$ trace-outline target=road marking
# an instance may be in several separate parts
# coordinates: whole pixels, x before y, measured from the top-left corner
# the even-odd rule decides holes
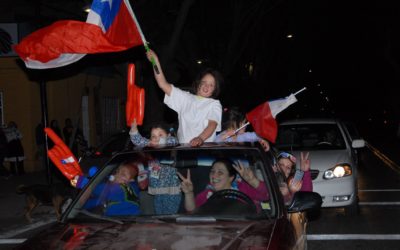
[[[360,189],[357,191],[362,192],[400,192],[400,189]]]
[[[366,141],[366,146],[371,150],[373,154],[381,160],[389,167],[393,170],[397,172],[398,173],[400,173],[400,166],[398,165],[384,154],[367,142]]]
[[[20,244],[26,241],[26,239],[0,239],[0,245],[9,244]]]
[[[0,234],[0,239],[6,239],[14,237],[20,234],[37,228],[51,223],[56,221],[56,219],[52,218],[50,218],[50,219],[38,221],[39,222],[34,223],[18,228],[14,230],[10,230],[10,231],[3,234]]]
[[[359,202],[358,204],[362,206],[375,206],[373,205],[382,206],[387,206],[392,205],[396,206],[400,205],[400,202],[396,202],[396,201],[394,202]]]
[[[400,240],[400,234],[310,234],[312,235],[307,235],[307,240]]]

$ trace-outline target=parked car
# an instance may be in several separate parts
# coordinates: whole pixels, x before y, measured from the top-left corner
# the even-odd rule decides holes
[[[322,202],[320,195],[313,192],[299,192],[295,194],[291,203],[285,206],[272,166],[275,161],[272,152],[265,153],[259,144],[213,144],[197,147],[181,146],[160,148],[148,148],[118,153],[110,157],[106,164],[101,168],[66,209],[60,222],[56,222],[25,242],[19,249],[225,249],[306,249],[306,219],[303,212],[312,209],[319,209]],[[209,198],[192,212],[187,212],[184,206],[185,200],[179,188],[173,199],[167,193],[163,197],[169,198],[169,205],[160,208],[159,195],[149,194],[149,190],[154,187],[152,181],[162,180],[166,183],[176,183],[178,172],[186,178],[189,170],[196,195],[209,186],[211,177],[210,170],[215,159],[228,159],[236,163],[240,162],[244,168],[251,169],[260,183],[264,183],[267,192],[263,194],[255,201],[243,192],[234,188],[208,193]],[[139,211],[137,215],[122,213],[120,215],[107,213],[109,207],[116,204],[109,187],[116,178],[116,171],[122,163],[131,162],[144,167],[148,171],[149,186],[140,191],[138,199],[129,199],[134,203],[139,205]],[[162,209],[169,209],[176,206],[176,211],[164,213]],[[235,183],[240,182],[240,177],[236,175]],[[140,183],[144,178],[135,180]],[[110,196],[112,201],[106,201]],[[178,194],[179,200],[175,199]]]
[[[291,120],[280,123],[275,147],[276,146],[279,150],[291,152],[298,158],[301,151],[309,151],[311,162],[311,173],[313,181],[313,190],[321,195],[323,199],[322,207],[344,207],[347,214],[352,215],[358,213],[358,191],[357,184],[358,154],[357,150],[365,146],[365,141],[360,138],[354,126],[336,119],[299,119],[295,120]]]

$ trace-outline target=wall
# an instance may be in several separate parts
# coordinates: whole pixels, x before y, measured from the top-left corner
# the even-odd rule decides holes
[[[17,62],[17,57],[5,57],[0,59],[0,89],[3,93],[4,103],[4,119],[6,124],[10,121],[15,121],[18,125],[24,137],[22,141],[26,156],[25,165],[25,170],[28,172],[36,171],[42,169],[42,165],[35,157],[37,150],[35,139],[35,127],[41,120],[42,115],[39,84],[30,80]],[[76,119],[81,113],[81,100],[82,94],[89,95],[89,118],[91,145],[96,145],[99,143],[96,131],[96,120],[101,114],[95,113],[94,104],[94,87],[101,86],[99,93],[100,96],[112,96],[125,100],[125,80],[119,75],[103,77],[92,74],[80,73],[70,76],[63,77],[61,80],[54,81],[50,81],[46,83],[48,114],[49,123],[53,119],[57,119],[62,130],[66,118]]]

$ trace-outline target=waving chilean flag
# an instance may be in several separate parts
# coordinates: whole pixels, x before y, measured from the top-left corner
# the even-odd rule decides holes
[[[275,143],[278,127],[277,123],[275,119],[276,115],[285,109],[289,106],[298,101],[293,93],[287,97],[266,102],[258,106],[246,114],[246,117],[249,123],[252,124],[253,128],[257,135],[271,142]]]
[[[49,26],[38,30],[24,38],[19,44],[14,47],[15,51],[24,61],[28,68],[42,69],[60,67],[76,62],[88,54],[121,51],[143,44],[143,35],[128,0],[94,0],[87,18],[86,22],[68,20],[58,21]]]

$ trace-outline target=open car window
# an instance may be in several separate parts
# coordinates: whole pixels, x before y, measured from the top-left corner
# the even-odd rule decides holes
[[[270,178],[267,174],[265,160],[259,150],[247,148],[218,148],[218,150],[206,148],[197,148],[189,149],[151,149],[130,153],[119,154],[112,159],[87,185],[68,216],[70,219],[78,215],[78,211],[86,211],[101,216],[117,218],[152,216],[212,216],[216,218],[226,217],[239,219],[258,218],[262,216],[274,217],[276,212],[275,195],[271,190]],[[242,168],[250,169],[259,182],[259,186],[255,188],[249,184],[237,173],[229,190],[217,192],[210,183],[210,172],[213,162],[218,159],[227,159],[235,164],[241,164]],[[189,171],[196,203],[201,195],[203,203],[197,206],[194,211],[188,212],[185,208],[185,196],[181,188],[181,180],[178,173],[187,178]],[[127,163],[137,166],[137,172],[135,178],[127,183],[122,184],[117,181],[121,166]]]

